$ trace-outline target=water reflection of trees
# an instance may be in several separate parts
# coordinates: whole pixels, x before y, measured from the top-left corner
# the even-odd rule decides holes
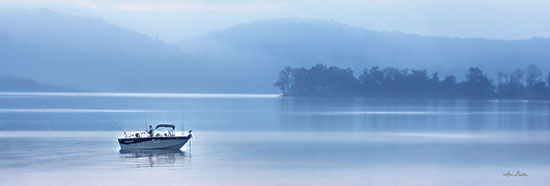
[[[550,118],[547,113],[548,107],[548,101],[518,101],[475,100],[441,99],[410,99],[336,98],[285,97],[278,100],[279,122],[281,126],[290,130],[323,131],[440,131],[466,131],[515,130],[548,130]]]

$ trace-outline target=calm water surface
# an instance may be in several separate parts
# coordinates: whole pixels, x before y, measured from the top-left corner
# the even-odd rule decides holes
[[[550,102],[541,101],[389,100],[359,99],[309,99],[281,98],[272,95],[208,94],[67,93],[0,93],[0,140],[3,144],[0,161],[0,185],[143,185],[160,184],[183,185],[550,185]],[[117,130],[116,123],[126,130],[143,130],[147,123],[170,122],[178,124],[178,128],[193,129],[195,138],[180,151],[120,152],[116,140],[121,134]],[[508,171],[514,174],[519,170],[529,176],[503,176]]]

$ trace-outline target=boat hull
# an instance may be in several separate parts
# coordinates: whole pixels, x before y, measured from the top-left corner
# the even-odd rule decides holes
[[[122,138],[118,140],[121,150],[179,150],[188,142],[191,137],[189,136],[180,136],[176,137],[157,137],[135,138]]]

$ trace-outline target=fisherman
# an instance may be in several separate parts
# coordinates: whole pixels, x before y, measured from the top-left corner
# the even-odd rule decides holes
[[[149,137],[153,137],[154,132],[154,128],[153,130],[152,125],[149,125],[149,130],[146,132],[151,136]]]

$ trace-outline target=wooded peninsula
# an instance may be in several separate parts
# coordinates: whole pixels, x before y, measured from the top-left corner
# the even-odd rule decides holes
[[[456,76],[448,75],[441,79],[437,72],[429,75],[427,70],[403,69],[387,67],[383,69],[377,66],[364,70],[357,78],[350,68],[342,68],[318,64],[308,69],[303,67],[298,68],[286,67],[279,73],[278,81],[273,85],[282,90],[283,96],[304,97],[354,97],[377,98],[414,98],[437,99],[541,99],[550,100],[550,71],[544,79],[541,69],[534,65],[530,65],[525,69],[518,69],[510,73],[499,72],[497,81],[495,82],[484,74],[481,69],[473,67],[468,70],[464,80],[458,82]]]

